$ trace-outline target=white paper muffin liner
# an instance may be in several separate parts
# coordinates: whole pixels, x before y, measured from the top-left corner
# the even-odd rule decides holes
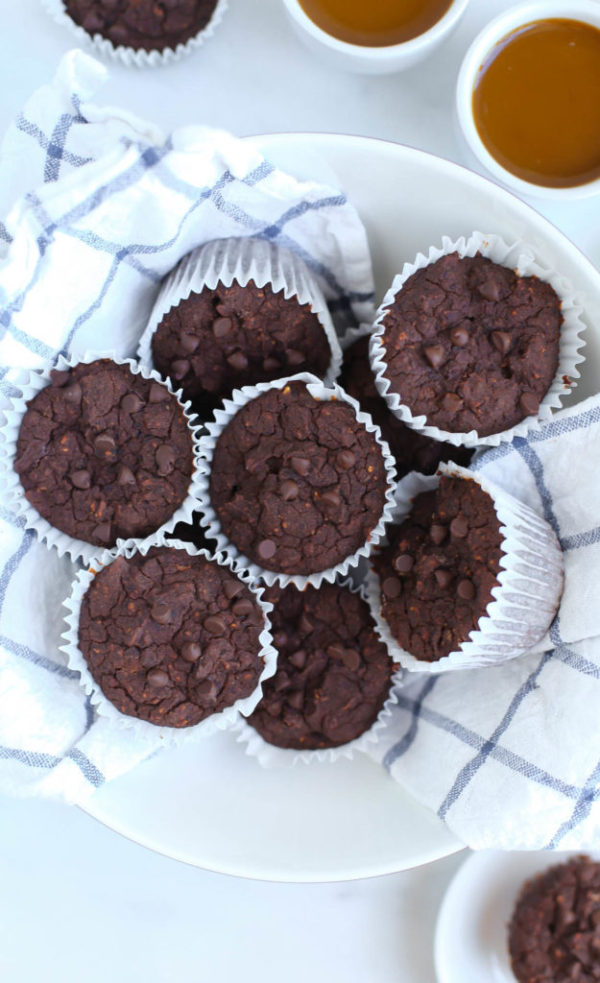
[[[353,567],[357,566],[362,557],[367,557],[384,534],[385,526],[391,519],[393,511],[396,467],[388,446],[381,436],[380,431],[368,414],[361,410],[357,402],[335,383],[330,388],[310,373],[299,373],[289,377],[232,391],[232,397],[223,401],[222,408],[215,411],[215,420],[206,424],[206,434],[201,438],[199,469],[200,524],[217,543],[217,549],[233,557],[240,567],[248,570],[254,579],[262,579],[270,586],[276,583],[283,587],[291,583],[300,590],[308,584],[316,588],[324,581],[333,582],[337,576],[347,576]],[[357,419],[375,438],[381,450],[387,479],[384,504],[380,518],[363,545],[354,553],[333,567],[307,575],[290,575],[265,569],[242,554],[224,534],[219,520],[210,500],[210,476],[214,451],[220,435],[242,406],[271,389],[282,389],[296,381],[305,383],[308,392],[314,399],[323,401],[338,400],[346,402],[353,410]]]
[[[377,388],[393,413],[407,425],[434,439],[468,447],[494,446],[540,428],[541,423],[551,418],[552,410],[560,407],[563,399],[574,387],[580,374],[576,366],[585,359],[580,350],[585,343],[581,336],[585,326],[581,318],[582,306],[575,297],[570,281],[541,263],[532,247],[520,241],[509,245],[499,236],[475,231],[468,238],[462,237],[454,241],[444,235],[441,247],[431,247],[426,255],[419,252],[413,262],[405,263],[401,273],[396,275],[377,312],[370,347],[370,358]],[[511,428],[488,436],[479,436],[475,430],[465,433],[453,433],[428,424],[426,415],[414,415],[398,393],[392,391],[390,382],[385,376],[386,364],[383,343],[385,313],[407,279],[419,269],[425,268],[444,256],[455,252],[462,258],[474,256],[478,253],[498,264],[513,269],[519,276],[535,276],[551,285],[561,300],[561,308],[564,321],[561,330],[557,371],[550,387],[541,402],[537,415],[527,417]]]
[[[397,487],[394,523],[398,524],[410,513],[412,501],[419,493],[437,488],[441,474],[473,480],[492,498],[503,538],[498,587],[492,588],[493,600],[479,621],[479,626],[457,650],[434,662],[421,661],[403,649],[393,635],[382,614],[380,581],[371,565],[366,580],[367,596],[378,631],[394,660],[410,671],[436,674],[451,670],[498,665],[524,653],[542,639],[557,613],[563,588],[563,555],[553,529],[531,509],[509,495],[479,474],[453,464],[441,464],[436,475],[428,476],[412,473],[400,482]]]
[[[30,371],[21,387],[21,396],[12,398],[10,407],[4,411],[6,422],[0,433],[0,493],[7,507],[25,519],[25,528],[35,530],[40,540],[50,548],[55,548],[60,556],[67,554],[74,561],[81,560],[87,565],[106,552],[106,547],[98,546],[70,536],[55,527],[43,517],[26,498],[19,476],[14,469],[19,431],[29,401],[50,382],[52,371],[69,369],[80,363],[88,363],[107,358],[119,365],[126,365],[135,374],[158,383],[169,391],[176,399],[182,410],[193,440],[193,470],[186,498],[169,519],[158,530],[146,537],[118,540],[115,548],[124,548],[147,542],[152,546],[163,533],[171,532],[178,522],[190,523],[197,508],[200,491],[199,460],[200,440],[202,428],[196,424],[194,415],[190,411],[190,404],[181,402],[181,391],[177,391],[156,372],[144,370],[132,359],[117,358],[114,352],[87,351],[80,357],[66,358],[61,355],[54,364],[40,371]]]
[[[401,668],[396,667],[396,671],[392,674],[388,694],[381,709],[371,727],[358,737],[347,743],[333,748],[309,750],[286,749],[270,744],[241,715],[230,729],[236,734],[238,742],[244,745],[247,755],[256,758],[263,768],[286,768],[295,766],[300,763],[309,764],[316,762],[332,763],[341,758],[352,759],[357,752],[369,752],[378,743],[390,720],[393,706],[398,702],[396,686],[400,684],[404,674]],[[338,586],[347,588],[353,593],[358,593],[367,604],[365,587],[354,585],[351,580],[345,579],[338,582]]]
[[[65,618],[66,624],[61,651],[66,653],[69,667],[80,673],[82,686],[98,714],[116,725],[119,739],[158,737],[168,746],[178,746],[189,741],[208,736],[219,730],[228,729],[237,719],[239,714],[249,715],[254,710],[262,695],[262,683],[276,672],[277,652],[273,645],[269,615],[274,606],[263,599],[263,589],[252,583],[246,572],[239,570],[233,562],[222,554],[213,554],[178,540],[167,541],[163,539],[156,543],[145,542],[138,547],[129,546],[104,552],[95,565],[95,569],[82,569],[75,579],[70,597],[64,602],[67,612]],[[253,594],[264,615],[265,625],[259,636],[264,667],[255,690],[247,697],[189,727],[181,728],[158,725],[123,713],[106,697],[92,675],[78,644],[80,610],[85,593],[97,572],[121,555],[128,559],[138,552],[145,556],[152,546],[164,546],[170,549],[183,550],[191,556],[200,556],[227,568],[241,580]]]
[[[291,251],[264,240],[243,237],[211,241],[186,255],[164,281],[138,347],[138,356],[143,366],[153,367],[151,343],[153,335],[167,312],[194,293],[200,293],[203,288],[216,289],[219,283],[228,288],[235,281],[243,287],[252,279],[259,289],[269,283],[275,293],[283,290],[285,299],[295,297],[300,305],[309,304],[324,330],[332,355],[323,381],[328,385],[334,382],[341,368],[342,354],[334,325],[321,289],[303,260]]]
[[[93,47],[97,53],[129,67],[146,68],[170,64],[178,61],[198,48],[213,35],[215,30],[221,21],[228,5],[228,0],[219,0],[208,24],[199,32],[185,43],[178,44],[175,49],[167,48],[160,51],[137,50],[123,45],[116,46],[108,39],[98,33],[91,35],[70,17],[62,0],[42,0],[43,5],[47,11],[60,26],[67,28],[80,46]]]

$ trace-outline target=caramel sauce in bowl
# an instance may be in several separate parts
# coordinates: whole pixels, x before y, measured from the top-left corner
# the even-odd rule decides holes
[[[373,74],[404,70],[430,54],[454,28],[471,0],[361,0],[281,0],[293,27],[307,46],[325,56],[335,67]]]
[[[600,3],[593,0],[533,0],[510,9],[487,25],[470,47],[461,66],[457,86],[457,114],[463,135],[472,153],[498,181],[524,195],[558,199],[583,198],[600,192]]]

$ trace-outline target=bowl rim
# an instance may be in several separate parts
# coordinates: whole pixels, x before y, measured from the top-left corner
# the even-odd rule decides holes
[[[442,16],[428,29],[415,37],[405,41],[390,45],[374,46],[357,44],[341,40],[317,25],[304,10],[299,0],[283,0],[283,4],[291,18],[310,36],[334,52],[351,55],[364,61],[378,64],[401,55],[412,56],[434,45],[454,27],[466,9],[469,0],[450,0],[450,5]]]
[[[472,100],[475,80],[482,65],[497,43],[521,27],[539,21],[550,19],[564,19],[582,22],[600,30],[600,4],[595,0],[530,0],[507,9],[487,23],[471,43],[461,63],[456,84],[456,113],[463,136],[475,157],[495,179],[521,195],[549,198],[563,201],[586,198],[600,192],[600,177],[581,184],[564,187],[553,187],[520,178],[497,161],[484,144],[477,129],[473,113]]]

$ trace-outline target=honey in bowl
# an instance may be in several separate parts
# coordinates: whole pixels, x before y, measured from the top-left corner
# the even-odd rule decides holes
[[[393,45],[410,40],[429,30],[447,11],[451,5],[451,0],[299,0],[301,8],[319,28],[339,40],[356,45],[379,47]]]
[[[504,168],[525,181],[547,187],[572,187],[584,184],[600,176],[600,30],[586,23],[567,19],[549,19],[524,25],[498,42],[480,68],[473,92],[473,115],[480,138],[489,152]]]

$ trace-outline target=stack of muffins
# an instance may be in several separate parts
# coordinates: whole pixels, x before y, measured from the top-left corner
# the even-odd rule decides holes
[[[265,761],[272,749],[285,760],[350,752],[375,739],[389,712],[398,663],[418,672],[497,663],[522,653],[544,635],[556,611],[562,588],[562,557],[553,531],[538,516],[466,467],[475,448],[523,433],[560,400],[557,380],[574,373],[580,327],[576,313],[554,289],[551,276],[517,274],[498,240],[476,238],[418,261],[395,281],[373,323],[346,335],[343,358],[326,302],[313,276],[297,256],[260,240],[225,240],[207,244],[183,259],[163,285],[138,351],[141,367],[105,359],[61,366],[40,376],[15,409],[12,494],[30,525],[50,544],[94,565],[80,574],[70,600],[66,650],[102,713],[172,734],[236,722],[247,745]],[[521,556],[521,604],[511,600],[515,552]]]

